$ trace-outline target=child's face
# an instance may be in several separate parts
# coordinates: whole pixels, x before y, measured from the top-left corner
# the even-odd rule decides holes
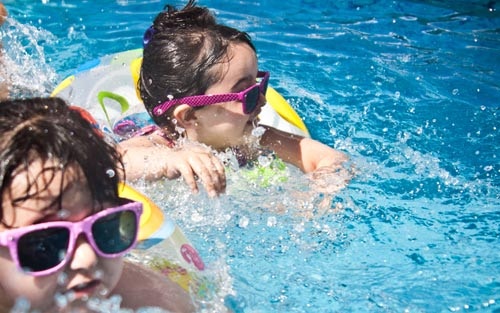
[[[30,301],[32,308],[37,308],[45,310],[53,306],[54,297],[56,293],[66,295],[70,294],[78,300],[90,296],[104,296],[114,289],[121,275],[123,264],[122,258],[102,258],[97,255],[83,234],[79,236],[71,260],[59,271],[49,276],[34,277],[17,269],[7,247],[0,246],[0,313],[11,307],[18,297],[23,297]],[[3,222],[0,226],[0,232],[10,229],[6,225],[17,228],[34,224],[52,221],[79,221],[92,214],[93,202],[83,174],[78,167],[68,167],[64,173],[59,170],[53,174],[57,164],[49,161],[44,164],[39,160],[31,164],[28,171],[18,171],[10,187],[2,194]],[[14,202],[13,199],[20,199],[30,193],[30,198]]]
[[[255,121],[260,112],[260,108],[265,102],[265,97],[261,94],[260,105],[255,111],[250,114],[243,113],[242,103],[238,101],[234,101],[205,106],[203,109],[195,111],[197,125],[193,133],[187,135],[192,139],[209,145],[217,149],[245,145],[247,139],[255,125]],[[221,81],[211,86],[207,89],[206,94],[216,94],[235,93],[240,92],[256,84],[257,68],[257,59],[254,51],[247,44],[233,44],[231,47],[231,58],[228,63],[222,63],[222,71],[225,75]]]

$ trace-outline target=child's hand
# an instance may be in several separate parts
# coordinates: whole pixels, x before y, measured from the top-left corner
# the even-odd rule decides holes
[[[197,144],[186,144],[179,148],[169,148],[166,144],[164,139],[159,136],[143,136],[135,137],[120,143],[118,148],[123,157],[125,168],[126,179],[131,181],[142,178],[148,180],[156,180],[164,178],[175,179],[181,176],[192,190],[194,192],[198,192],[197,179],[198,177],[210,196],[216,196],[225,192],[226,184],[226,180],[224,167],[221,162],[207,147]]]
[[[353,174],[347,169],[343,167],[333,166],[326,166],[319,168],[313,172],[307,174],[311,182],[311,190],[327,194],[336,194],[346,186],[351,179]]]
[[[220,160],[206,147],[198,145],[183,145],[182,149],[172,150],[166,154],[165,162],[167,166],[164,170],[164,176],[170,179],[174,179],[181,176],[195,194],[198,192],[197,177],[204,186],[207,192],[211,196],[216,196],[224,192],[226,187],[226,180],[224,167]]]

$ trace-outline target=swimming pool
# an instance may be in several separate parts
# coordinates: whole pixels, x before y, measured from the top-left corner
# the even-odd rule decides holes
[[[227,195],[213,201],[204,195],[192,196],[181,186],[172,186],[168,182],[141,186],[175,218],[198,249],[208,265],[219,269],[233,309],[242,312],[500,312],[500,181],[499,148],[500,14],[493,1],[486,1],[388,1],[366,0],[320,1],[300,0],[223,1],[207,0],[198,2],[214,9],[226,24],[247,30],[254,38],[259,54],[261,68],[271,71],[271,83],[291,104],[303,118],[314,138],[349,153],[357,175],[348,187],[333,196],[312,191],[306,178],[291,170],[289,181],[266,188],[246,182],[238,175],[231,176]],[[160,1],[135,0],[109,1],[17,1],[4,1],[12,16],[2,33],[20,94],[48,94],[57,82],[82,63],[106,54],[140,47],[143,32],[163,5]],[[305,213],[315,213],[311,219]]]

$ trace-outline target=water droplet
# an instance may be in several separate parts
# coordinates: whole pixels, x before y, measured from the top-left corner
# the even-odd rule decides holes
[[[30,310],[31,306],[30,301],[23,297],[19,297],[18,299],[17,297],[15,304],[12,308],[10,312],[20,312],[18,313],[25,312],[30,312]]]
[[[116,174],[114,170],[113,169],[109,169],[106,171],[106,175],[107,174],[109,178],[111,178],[115,177]]]
[[[483,168],[484,170],[484,171],[488,172],[493,170],[493,166],[489,165],[488,165]]]
[[[253,128],[251,135],[252,133],[252,136],[260,138],[265,132],[266,131],[264,127],[260,126]]]
[[[66,296],[62,294],[58,293],[57,292],[54,296],[54,300],[56,304],[59,308],[63,308],[67,306],[68,304],[68,300]]]
[[[277,222],[277,221],[276,217],[272,216],[271,216],[269,217],[268,217],[267,221],[267,225],[268,227],[272,227],[276,226]]]
[[[60,285],[65,285],[68,280],[68,275],[65,273],[63,272],[59,274],[57,278],[57,284]]]
[[[267,167],[271,164],[272,160],[270,157],[260,155],[258,158],[258,164],[263,167]]]
[[[102,279],[104,276],[104,272],[101,270],[95,270],[94,275],[96,279]]]
[[[57,217],[61,219],[65,219],[69,216],[69,212],[68,211],[63,209],[64,210],[62,210],[57,213]]]
[[[107,288],[105,288],[99,291],[99,295],[103,296],[107,296],[110,292],[111,291]]]
[[[238,224],[238,226],[242,228],[246,228],[248,226],[249,222],[249,218],[245,216],[242,216],[239,221]]]
[[[194,222],[199,222],[203,221],[204,218],[203,215],[198,212],[194,212],[191,216],[191,220]]]

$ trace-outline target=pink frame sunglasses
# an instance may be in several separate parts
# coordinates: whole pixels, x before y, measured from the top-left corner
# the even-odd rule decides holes
[[[238,93],[233,93],[210,95],[201,95],[189,96],[182,98],[170,100],[163,103],[155,107],[153,110],[154,115],[160,116],[173,106],[181,104],[186,104],[192,107],[199,107],[223,102],[234,101],[242,101],[243,111],[246,114],[250,114],[257,108],[260,95],[260,93],[265,94],[267,90],[270,73],[266,71],[259,71],[257,77],[259,82],[252,86]]]
[[[130,202],[123,205],[103,210],[77,222],[59,221],[37,224],[0,232],[0,246],[8,247],[10,254],[18,269],[30,275],[38,277],[53,274],[65,266],[72,257],[76,245],[76,241],[80,234],[84,233],[88,241],[98,256],[108,258],[115,258],[123,255],[133,248],[137,240],[140,217],[142,213],[142,202]]]

